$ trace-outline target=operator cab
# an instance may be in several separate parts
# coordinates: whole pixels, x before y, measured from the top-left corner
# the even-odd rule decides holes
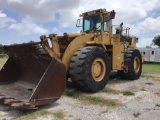
[[[79,26],[81,25],[78,26],[78,24],[82,23],[80,21],[82,20],[78,19],[77,22],[77,27],[82,27],[83,31],[84,32],[99,31],[109,32],[109,22],[112,18],[113,20],[115,16],[115,12],[114,11],[108,12],[104,9],[97,9],[99,10],[89,11],[91,12],[86,12],[80,15],[80,17],[83,17],[83,25]]]

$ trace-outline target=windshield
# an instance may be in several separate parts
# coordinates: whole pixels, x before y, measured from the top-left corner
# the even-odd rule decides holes
[[[85,17],[83,21],[83,29],[84,33],[85,31],[89,31],[93,29],[97,30],[101,30],[101,20],[99,15],[97,15],[93,16]]]

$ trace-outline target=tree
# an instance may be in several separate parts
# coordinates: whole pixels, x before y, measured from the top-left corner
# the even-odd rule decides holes
[[[152,44],[155,45],[159,46],[160,48],[160,35],[157,35],[157,37],[156,35],[152,41]]]
[[[27,43],[35,43],[33,42],[35,41],[31,40]]]
[[[5,52],[0,48],[0,54],[3,54]],[[1,44],[0,44],[0,47],[4,46]]]

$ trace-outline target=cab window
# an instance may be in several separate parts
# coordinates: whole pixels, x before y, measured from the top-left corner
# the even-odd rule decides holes
[[[109,30],[109,18],[106,16],[104,16],[104,31],[108,32]]]
[[[93,16],[89,16],[84,18],[83,27],[83,31],[84,31],[87,32],[85,31],[96,30],[100,30],[101,28],[101,20],[99,15],[95,15]]]

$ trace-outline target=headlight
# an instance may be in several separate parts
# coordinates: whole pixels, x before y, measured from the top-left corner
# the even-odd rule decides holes
[[[101,33],[100,31],[99,31],[95,31],[94,34],[96,37],[102,34]]]

